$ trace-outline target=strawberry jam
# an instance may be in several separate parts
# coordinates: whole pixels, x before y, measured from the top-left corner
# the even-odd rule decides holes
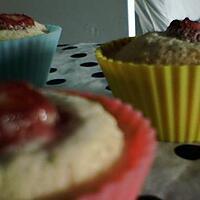
[[[170,24],[166,31],[166,34],[169,36],[175,37],[179,39],[184,40],[191,42],[200,42],[200,22],[196,21],[192,21],[188,18],[185,18],[185,19],[181,21],[179,20],[173,20]]]
[[[22,14],[0,14],[0,30],[8,30],[12,29],[16,30],[25,29],[27,27],[35,26],[34,25],[34,20],[30,17],[26,15]]]
[[[49,100],[29,85],[22,82],[11,82],[13,83],[0,84],[0,149],[10,146],[24,143],[30,140],[40,138],[44,138],[50,140],[56,136],[54,129],[58,119],[58,115],[56,107],[49,102]]]

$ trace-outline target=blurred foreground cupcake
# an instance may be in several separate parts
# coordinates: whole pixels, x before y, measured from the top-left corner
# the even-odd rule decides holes
[[[121,98],[124,101],[130,103],[135,107],[142,110],[144,114],[150,118],[153,124],[157,129],[158,139],[162,141],[179,142],[200,142],[200,53],[200,23],[187,18],[182,21],[177,20],[173,20],[165,32],[151,32],[138,37],[122,39],[105,44],[97,50],[96,55],[99,62],[111,88],[114,95]]]
[[[135,200],[147,175],[153,159],[156,145],[154,131],[150,126],[149,121],[144,118],[140,112],[135,111],[128,105],[122,103],[118,100],[97,96],[90,94],[82,94],[75,92],[71,92],[52,90],[47,90],[37,91],[29,85],[19,82],[13,82],[0,85],[0,200],[6,200],[10,199],[15,200],[23,199],[30,200],[35,199],[106,200]]]
[[[61,29],[59,26],[51,25],[43,25],[26,15],[22,14],[0,14],[0,81],[11,80],[24,80],[29,82],[37,86],[43,86],[46,80],[49,70],[50,65],[61,33]]]

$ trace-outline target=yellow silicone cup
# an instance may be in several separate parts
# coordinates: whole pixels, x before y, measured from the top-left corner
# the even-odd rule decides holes
[[[200,142],[200,65],[194,66],[157,66],[145,64],[138,64],[119,61],[116,61],[110,58],[114,52],[116,52],[123,46],[129,42],[132,38],[126,38],[104,44],[96,50],[96,57],[103,71],[114,96],[120,98],[124,101],[129,103],[144,113],[144,115],[150,118],[154,127],[157,129],[157,136],[159,141],[178,142],[185,142],[189,143],[196,142]]]

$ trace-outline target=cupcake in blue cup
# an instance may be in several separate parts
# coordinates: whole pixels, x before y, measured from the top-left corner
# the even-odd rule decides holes
[[[0,14],[0,82],[4,81],[13,80],[23,80],[31,83],[36,86],[41,87],[45,84],[54,53],[55,53],[58,42],[61,32],[61,27],[54,25],[45,25],[41,24],[30,17],[26,15],[22,14]]]

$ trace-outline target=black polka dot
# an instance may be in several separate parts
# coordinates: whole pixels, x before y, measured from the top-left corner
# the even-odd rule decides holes
[[[58,44],[57,47],[61,47],[68,46],[70,44]]]
[[[69,50],[79,48],[75,46],[70,46],[62,48],[62,50]]]
[[[64,79],[53,79],[46,82],[48,83],[46,84],[51,85],[61,84],[67,81]]]
[[[50,73],[56,72],[58,70],[55,68],[50,68]]]
[[[152,195],[141,195],[136,199],[139,200],[162,200],[162,199],[156,196]]]
[[[174,151],[175,151],[176,155],[177,155],[182,158],[189,160],[195,160],[200,159],[200,145],[184,144],[186,145],[180,145],[176,147]]]
[[[72,58],[81,58],[87,56],[87,54],[85,53],[79,53],[71,55]]]
[[[109,86],[106,86],[105,90],[106,89],[107,90],[111,90]]]
[[[87,62],[80,64],[80,66],[85,67],[93,67],[98,65],[98,63],[96,62]]]
[[[97,72],[93,74],[92,73],[92,77],[96,78],[100,78],[104,77],[104,76],[103,72]]]

